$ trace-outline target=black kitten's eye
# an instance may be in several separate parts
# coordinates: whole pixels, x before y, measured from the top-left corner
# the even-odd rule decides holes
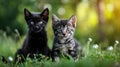
[[[38,24],[42,24],[44,22],[41,21],[39,22],[38,23]]]
[[[31,21],[30,24],[34,25],[34,23],[35,22]]]

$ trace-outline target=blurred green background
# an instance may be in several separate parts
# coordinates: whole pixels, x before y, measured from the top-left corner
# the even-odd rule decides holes
[[[2,53],[3,52],[5,52],[4,47],[7,47],[4,45],[8,45],[17,44],[13,46],[17,47],[15,49],[12,45],[11,47],[9,46],[8,48],[11,48],[7,51],[11,50],[12,54],[14,54],[17,48],[21,46],[26,34],[28,29],[25,21],[23,12],[24,8],[26,8],[31,11],[36,12],[40,12],[45,8],[49,8],[50,12],[49,19],[49,21],[47,25],[47,32],[49,41],[48,43],[50,47],[52,47],[53,35],[52,26],[51,28],[52,19],[51,21],[52,14],[56,14],[59,18],[66,19],[67,19],[73,15],[76,15],[77,17],[77,26],[75,34],[75,38],[84,45],[87,42],[88,38],[92,38],[95,44],[96,43],[100,43],[104,44],[101,46],[105,47],[109,45],[113,45],[115,41],[116,40],[120,41],[120,4],[120,0],[0,0],[0,45],[3,45],[1,49],[1,50],[3,49]]]

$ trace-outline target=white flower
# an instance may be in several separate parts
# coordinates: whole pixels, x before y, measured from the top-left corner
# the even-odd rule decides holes
[[[112,51],[114,49],[112,48],[114,47],[110,46],[106,49]]]
[[[98,44],[94,44],[93,47],[93,48],[98,49],[99,45],[98,47]]]
[[[92,42],[92,38],[88,38],[89,41]]]
[[[114,43],[119,44],[119,41],[117,40],[114,41],[116,42]]]
[[[57,12],[59,15],[63,15],[67,12],[66,11],[64,7],[60,7],[57,11]]]
[[[8,57],[9,61],[13,61],[13,58],[10,56]]]

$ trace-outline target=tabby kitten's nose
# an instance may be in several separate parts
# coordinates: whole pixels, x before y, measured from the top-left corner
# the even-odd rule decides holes
[[[66,31],[64,29],[62,32],[63,37],[64,36],[66,35]]]
[[[65,33],[62,34],[65,36]]]

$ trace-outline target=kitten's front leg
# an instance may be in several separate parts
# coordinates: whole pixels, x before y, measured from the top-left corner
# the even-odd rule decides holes
[[[77,51],[73,50],[69,50],[69,55],[73,57],[74,61],[77,62],[78,60],[78,56]]]
[[[60,62],[60,58],[58,57],[54,57],[54,58],[56,62]]]
[[[17,62],[24,62],[26,57],[24,54],[25,53],[21,50],[23,49],[20,49],[16,52],[15,57],[15,62],[14,60],[15,64]]]
[[[58,50],[53,50],[52,53],[52,60],[58,62],[60,61],[60,57],[59,59],[60,55],[60,51]]]

